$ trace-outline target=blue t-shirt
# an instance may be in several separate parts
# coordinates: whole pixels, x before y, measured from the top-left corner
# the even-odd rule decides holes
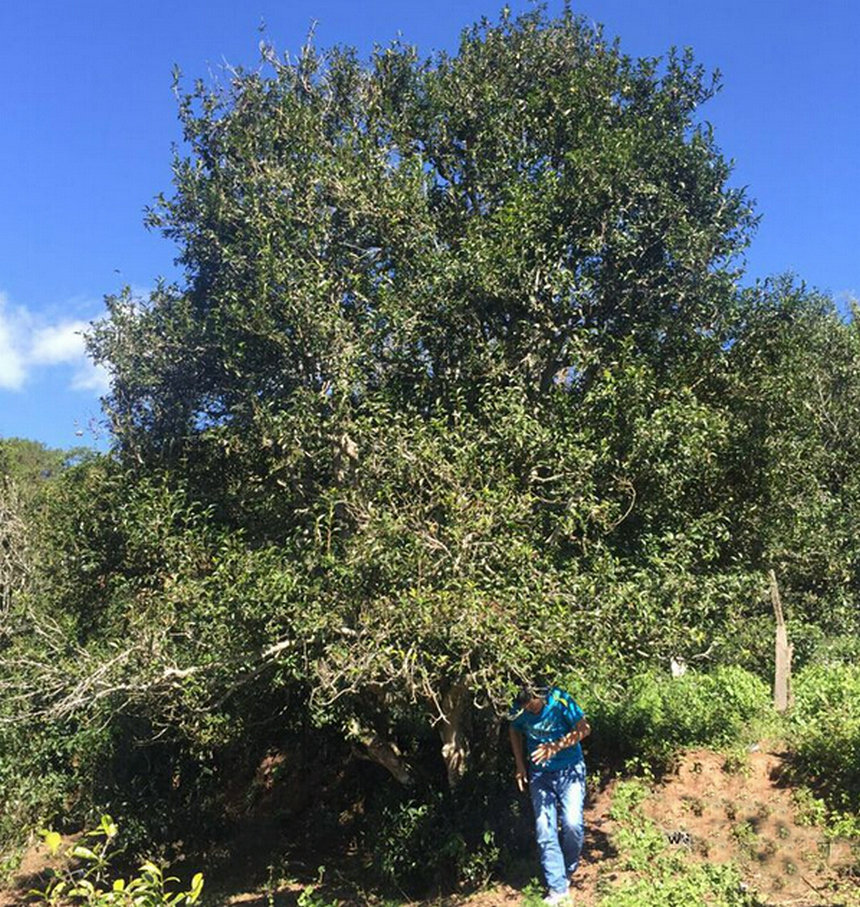
[[[556,740],[573,730],[585,714],[569,694],[557,688],[551,688],[547,694],[545,704],[541,712],[537,716],[515,704],[511,707],[511,726],[526,737],[530,768],[542,771],[553,771],[583,761],[582,747],[579,743],[561,750],[544,763],[537,765],[531,761],[531,755],[538,745]]]

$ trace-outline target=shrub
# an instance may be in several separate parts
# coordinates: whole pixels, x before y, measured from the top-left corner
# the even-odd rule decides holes
[[[448,797],[432,791],[406,798],[381,795],[375,803],[369,805],[365,832],[371,872],[383,886],[400,892],[423,893],[432,887],[453,888],[466,891],[480,889],[491,880],[500,863],[503,849],[508,850],[512,845],[512,828],[495,830],[488,822],[497,810],[498,804],[491,806],[488,799],[493,783],[484,778],[477,790],[458,792]]]
[[[846,664],[811,665],[797,675],[794,686],[795,703],[790,722],[789,744],[796,757],[796,770],[800,777],[825,794],[830,804],[842,808],[857,809],[860,804],[860,666]]]
[[[635,677],[625,691],[619,692],[598,681],[593,687],[584,686],[579,700],[594,725],[593,746],[602,751],[659,762],[665,761],[682,748],[694,746],[727,746],[752,736],[767,712],[769,693],[764,682],[749,672],[737,667],[720,667],[711,673],[688,672],[679,679],[650,672]]]

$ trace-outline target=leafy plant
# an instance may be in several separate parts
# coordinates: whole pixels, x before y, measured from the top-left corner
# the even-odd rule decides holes
[[[583,683],[585,707],[595,726],[594,743],[610,752],[628,754],[645,762],[666,763],[680,748],[698,746],[725,747],[732,751],[757,736],[768,714],[770,699],[768,689],[758,677],[740,668],[719,667],[710,672],[689,671],[680,678],[672,678],[667,674],[648,673],[638,675],[621,691],[600,691],[599,681],[594,691]]]
[[[109,878],[112,847],[119,829],[110,816],[104,815],[98,828],[85,834],[86,844],[78,842],[70,846],[65,855],[68,864],[66,868],[54,872],[55,876],[45,889],[31,891],[39,900],[49,905],[78,904],[90,907],[109,907],[114,904],[129,907],[178,907],[195,904],[199,900],[203,887],[203,874],[195,873],[188,890],[169,891],[168,886],[180,879],[170,876],[165,877],[162,868],[149,860],[141,864],[138,875],[127,878]],[[41,833],[50,854],[55,855],[61,850],[62,838],[56,831],[46,830]]]
[[[803,661],[858,630],[860,483],[860,330],[825,297],[785,278],[744,290],[739,261],[757,219],[701,111],[720,86],[688,53],[636,60],[584,18],[538,10],[468,27],[456,52],[427,59],[399,41],[364,59],[343,48],[282,56],[264,44],[260,66],[234,69],[227,81],[176,86],[184,141],[173,162],[173,188],[155,200],[146,220],[177,246],[182,278],[140,298],[129,289],[108,298],[108,316],[89,333],[89,350],[113,377],[106,404],[113,449],[64,470],[26,501],[4,484],[0,632],[0,832],[6,844],[17,828],[122,808],[128,833],[159,843],[214,827],[235,785],[253,789],[256,769],[270,752],[290,753],[277,784],[298,792],[283,825],[302,838],[301,815],[312,815],[317,834],[337,833],[340,813],[317,778],[336,763],[367,813],[364,855],[377,878],[426,882],[440,868],[423,857],[431,849],[455,867],[449,881],[481,880],[508,845],[503,828],[484,839],[501,773],[497,751],[499,721],[519,680],[570,675],[596,728],[587,746],[656,764],[683,745],[735,746],[768,698],[757,672],[772,637],[764,573],[776,565]],[[857,788],[852,705],[832,692],[841,724],[827,742],[799,682],[798,764],[811,776]],[[2,448],[16,482],[57,461],[53,452],[15,443]],[[671,681],[663,676],[672,657],[716,667]],[[459,790],[479,789],[471,821]],[[854,645],[829,650],[846,662]]]
[[[791,716],[788,742],[796,758],[796,774],[823,793],[832,807],[857,810],[860,805],[860,669],[856,664],[809,665],[798,674],[794,683],[795,704]]]
[[[319,866],[317,883],[304,886],[297,899],[297,907],[338,907],[339,902],[337,899],[329,900],[317,893],[318,887],[322,885],[325,874],[325,866]]]

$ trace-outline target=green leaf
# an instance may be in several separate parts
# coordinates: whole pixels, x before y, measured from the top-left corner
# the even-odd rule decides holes
[[[202,892],[204,884],[204,877],[202,873],[198,872],[192,877],[191,887],[188,898],[188,903],[193,904],[197,902]]]
[[[98,856],[93,850],[82,845],[75,845],[72,851],[72,856],[89,860],[97,860]]]
[[[62,842],[62,836],[55,831],[44,830],[40,833],[42,834],[44,843],[51,855],[56,855]]]

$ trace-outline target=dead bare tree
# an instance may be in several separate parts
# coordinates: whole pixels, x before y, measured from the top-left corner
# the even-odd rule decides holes
[[[784,712],[792,705],[791,687],[791,663],[793,651],[793,647],[788,640],[781,599],[775,571],[771,568],[768,573],[769,578],[771,599],[776,621],[774,699],[774,705],[777,711]]]

